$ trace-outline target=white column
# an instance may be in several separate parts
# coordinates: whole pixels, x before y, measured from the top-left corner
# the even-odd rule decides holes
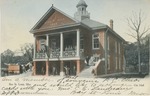
[[[34,36],[34,40],[35,38],[34,43],[34,52],[33,55],[34,53],[33,57],[35,60],[36,56],[36,36]]]
[[[49,47],[49,35],[46,35],[46,46]]]
[[[79,57],[80,55],[80,31],[81,30],[77,29],[77,41],[76,39],[77,43],[76,41],[77,45],[77,49],[76,47],[77,51],[76,56]]]
[[[60,57],[63,57],[63,33],[61,33],[60,36]]]
[[[60,33],[60,57],[63,57],[63,48],[64,44],[63,39],[64,41],[63,37],[63,33]],[[63,76],[61,77],[65,76],[64,68],[64,64],[63,63],[65,62],[61,61],[60,62],[60,76]]]
[[[48,47],[49,49],[49,35],[47,33],[46,38],[46,48],[47,46],[46,53],[46,57],[48,58],[49,53],[48,49],[49,51]]]

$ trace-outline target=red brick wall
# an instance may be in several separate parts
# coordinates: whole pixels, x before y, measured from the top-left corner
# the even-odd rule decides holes
[[[92,43],[91,39],[92,39],[91,35],[92,33],[88,30],[83,29],[82,28],[81,33],[83,36],[84,42],[83,40],[84,44],[84,56],[90,56],[91,54]]]
[[[96,49],[92,49],[92,54],[100,54],[100,58],[104,58],[104,30],[100,30],[96,32],[99,34],[100,40],[99,39],[100,44],[100,48],[95,50]]]
[[[109,44],[110,48],[109,47],[110,51],[109,49],[110,57],[110,69],[108,69],[108,73],[115,73],[118,72],[116,73],[121,72],[123,71],[123,67],[124,61],[123,62],[124,59],[123,58],[124,54],[123,45],[121,41],[122,40],[120,40],[110,33],[108,34],[109,38],[109,42],[110,46]],[[116,48],[114,47],[116,47],[115,42],[117,42],[117,53],[115,53]],[[119,69],[119,57],[121,60],[120,59],[121,63],[120,61],[121,69]],[[119,46],[118,46],[120,43],[120,56],[119,53]],[[117,55],[117,62],[115,56]],[[117,64],[117,70],[116,67],[116,62]]]

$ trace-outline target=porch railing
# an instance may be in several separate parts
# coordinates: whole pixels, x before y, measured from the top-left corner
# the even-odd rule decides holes
[[[34,55],[37,57],[34,58],[39,59],[43,59],[47,58],[47,56],[45,52],[38,52]]]
[[[70,50],[66,51],[63,51],[63,58],[77,57],[76,56],[76,52],[77,54],[76,50]],[[47,54],[44,52],[37,52],[35,56],[37,56],[34,58],[39,59],[43,59],[47,58]],[[48,54],[50,54],[50,58],[59,58],[60,56],[60,51],[52,51]],[[80,51],[80,57],[83,56],[84,51],[82,48]]]
[[[59,58],[60,56],[60,51],[52,51],[54,52],[50,52],[50,58]]]

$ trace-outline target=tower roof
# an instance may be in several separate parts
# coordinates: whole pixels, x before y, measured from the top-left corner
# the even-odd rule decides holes
[[[85,1],[84,0],[80,0],[76,7],[83,6],[87,7],[87,5]]]

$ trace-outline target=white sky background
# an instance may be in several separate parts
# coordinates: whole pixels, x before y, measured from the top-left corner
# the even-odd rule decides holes
[[[0,21],[1,27],[0,25],[1,30],[0,37],[1,40],[0,53],[7,49],[10,49],[14,51],[21,48],[19,47],[25,43],[33,43],[34,39],[33,35],[29,32],[30,30],[36,23],[45,13],[51,6],[53,3],[56,8],[57,8],[69,15],[73,17],[75,12],[77,11],[76,6],[79,1],[80,0],[0,0],[0,5],[1,9],[0,14]],[[98,21],[105,24],[109,25],[109,20],[112,19],[114,20],[114,30],[126,40],[131,42],[136,41],[131,37],[129,36],[125,33],[129,33],[129,27],[127,26],[126,19],[127,17],[131,17],[133,11],[138,13],[140,10],[144,13],[146,18],[145,23],[145,24],[150,25],[150,0],[86,0],[84,1],[88,4],[87,10],[90,14],[91,19]]]

